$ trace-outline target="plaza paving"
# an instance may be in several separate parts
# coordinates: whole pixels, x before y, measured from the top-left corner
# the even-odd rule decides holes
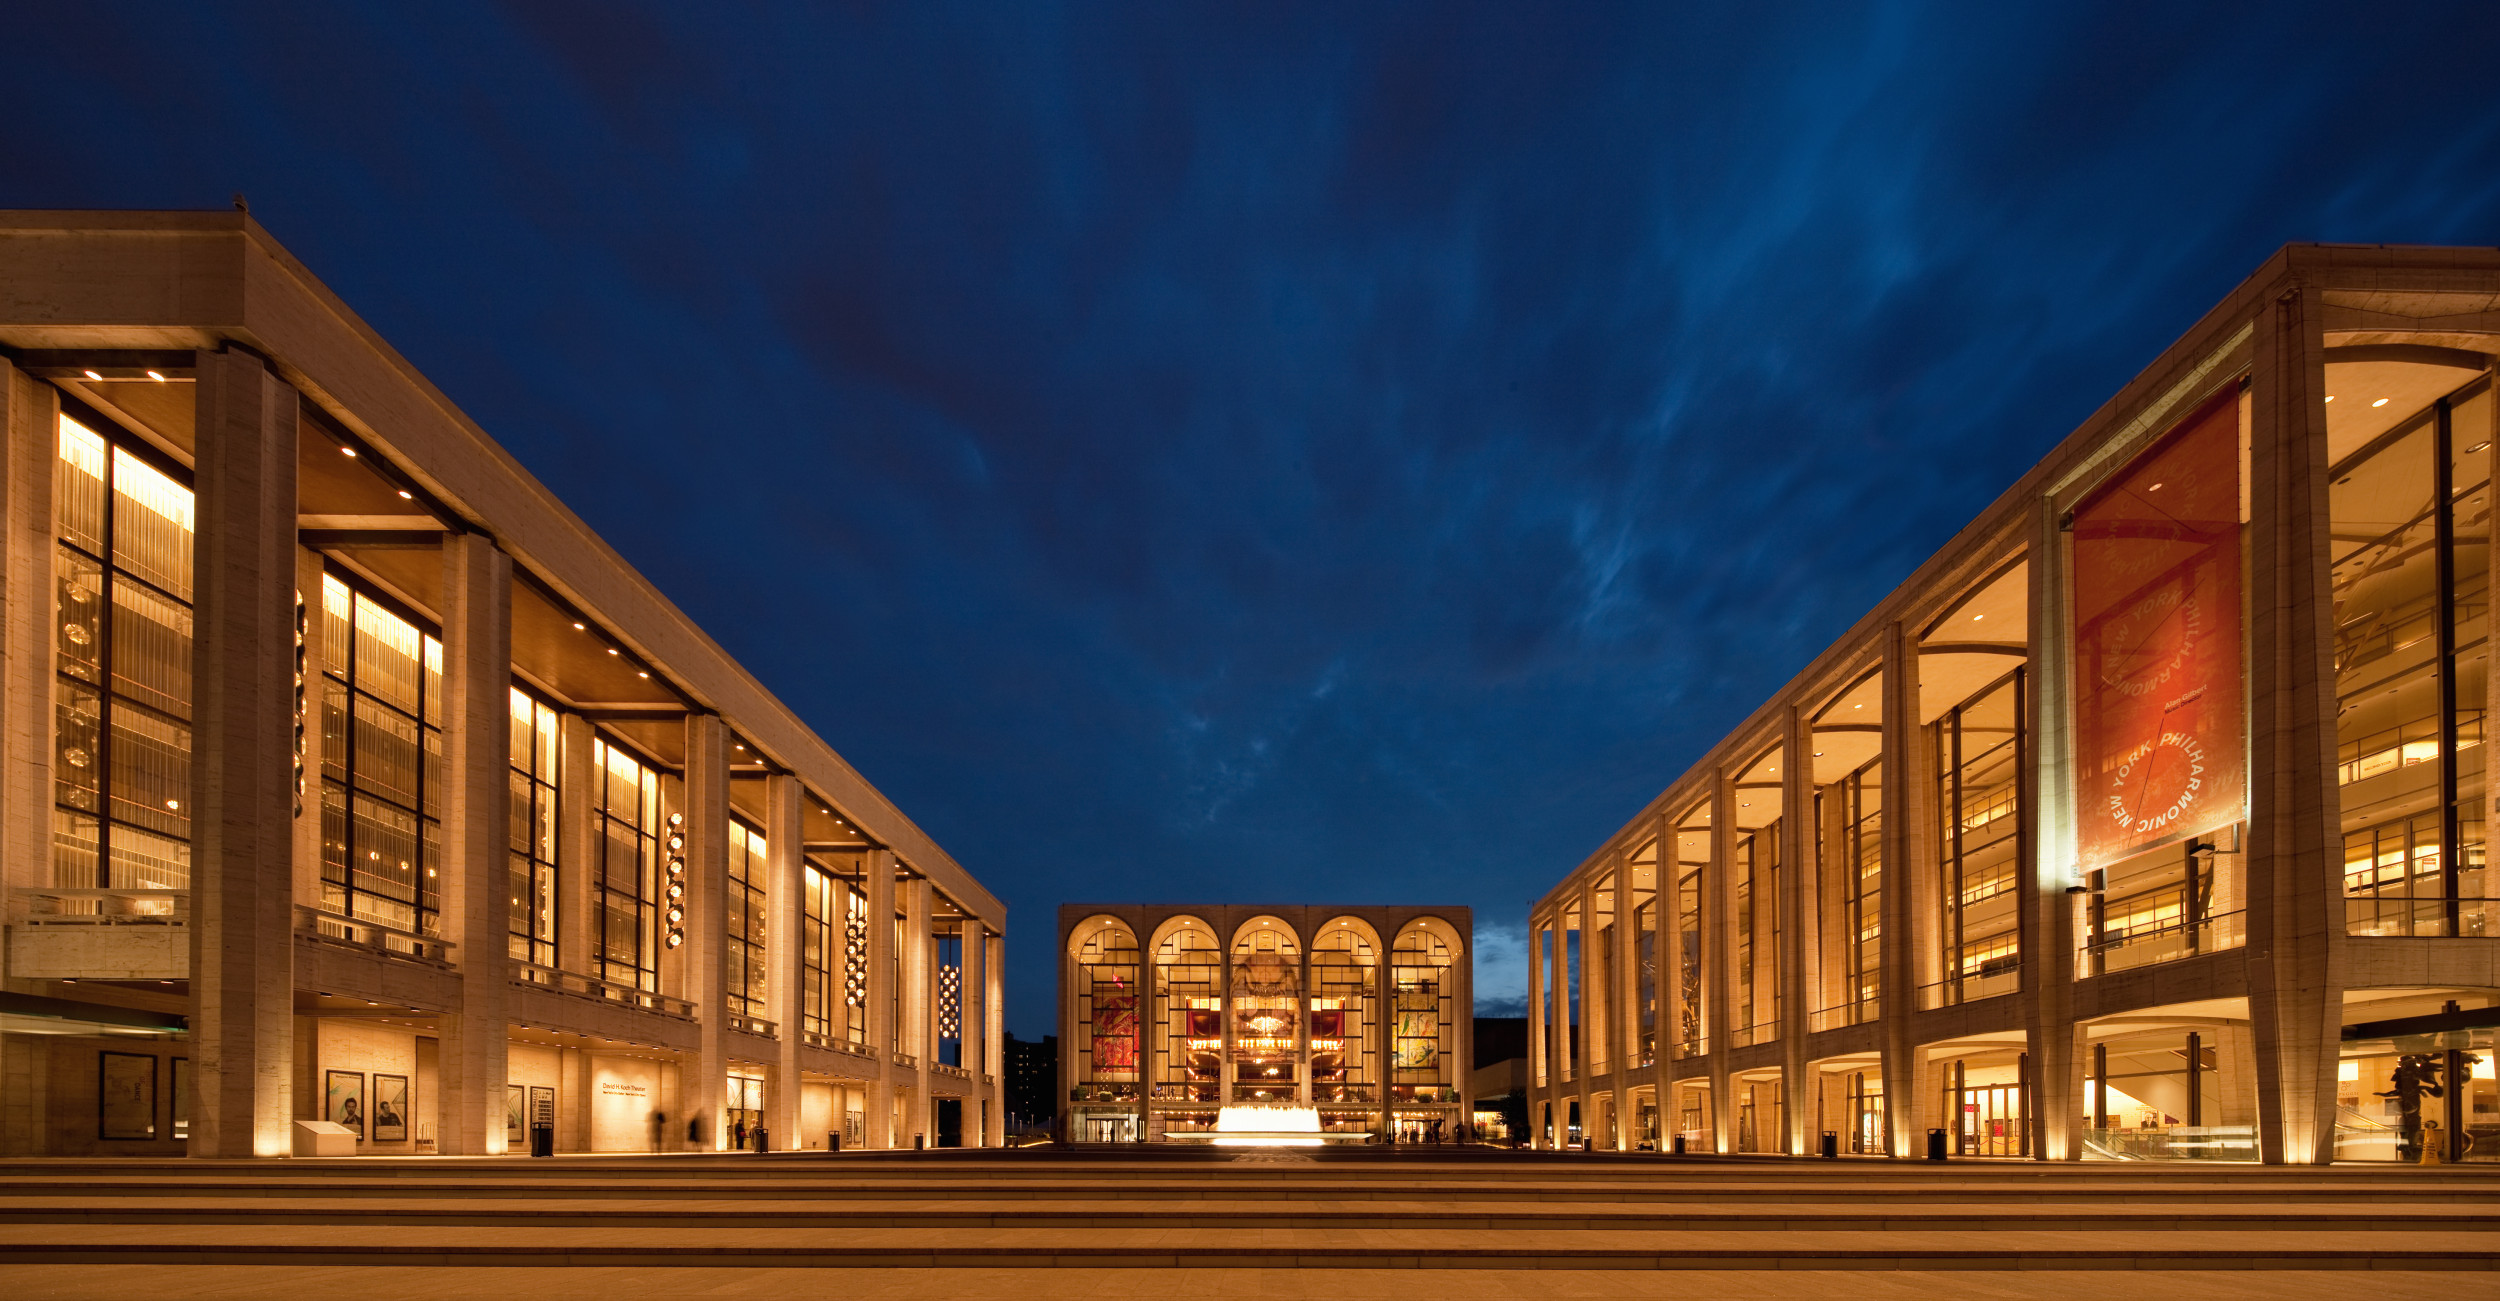
[[[1316,1154],[1024,1152],[244,1163],[20,1161],[0,1164],[0,1271],[11,1301],[26,1296],[479,1295],[755,1294],[1097,1296],[1107,1290],[1227,1296],[1432,1287],[1441,1296],[1707,1295],[2108,1297],[2113,1287],[2220,1298],[2349,1295],[2352,1289],[2500,1297],[2500,1169],[2283,1169],[2024,1164],[1692,1160],[1610,1155],[1366,1152]]]

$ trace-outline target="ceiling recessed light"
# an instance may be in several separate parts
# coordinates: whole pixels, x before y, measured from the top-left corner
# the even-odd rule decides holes
[[[620,655],[619,649],[612,647],[606,649],[606,653],[612,656]]]
[[[1973,617],[1973,621],[1979,621],[1984,620],[1984,614],[1975,614]]]
[[[153,370],[148,370],[144,373],[152,380],[158,382],[165,382],[165,377],[157,371]]]
[[[585,630],[585,624],[577,621],[571,625],[577,630]]]
[[[2329,395],[2324,398],[2324,402],[2329,403],[2333,402],[2336,398],[2332,395]]]
[[[83,372],[86,378],[92,381],[101,381],[102,377],[97,371],[90,369]]]
[[[2391,399],[2384,397],[2373,401],[2370,405],[2374,408],[2382,407],[2388,404]]]
[[[638,677],[648,680],[650,674],[646,671],[638,672]]]
[[[358,454],[354,448],[342,446],[340,450],[344,456],[351,458],[355,458]]]
[[[2490,445],[2489,441],[2479,442],[2465,450],[2469,454],[2478,453],[2487,449]]]
[[[397,495],[404,500],[413,500],[413,494],[407,490],[402,489],[398,491]]]

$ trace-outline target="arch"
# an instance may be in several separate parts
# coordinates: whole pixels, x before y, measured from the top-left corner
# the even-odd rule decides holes
[[[1160,965],[1181,952],[1195,949],[1202,946],[1187,943],[1173,944],[1174,938],[1193,935],[1204,938],[1204,947],[1211,950],[1218,948],[1217,933],[1213,926],[1200,917],[1184,913],[1167,917],[1154,928],[1148,947]]]
[[[1261,914],[1244,921],[1235,929],[1230,950],[1237,958],[1253,951],[1272,951],[1288,956],[1299,956],[1301,949],[1300,935],[1291,924],[1272,914]],[[1276,938],[1266,950],[1259,950],[1259,940],[1271,934]]]
[[[1409,919],[1400,927],[1394,947],[1395,952],[1410,952],[1409,936],[1422,935],[1438,941],[1447,951],[1447,960],[1436,965],[1454,965],[1466,957],[1466,945],[1457,928],[1445,919],[1433,914],[1422,914]]]
[[[1126,961],[1135,961],[1138,948],[1135,935],[1125,921],[1109,914],[1096,914],[1079,922],[1069,930],[1067,955],[1082,962],[1091,956],[1095,961],[1105,960],[1099,955],[1124,949],[1130,954]]]
[[[1321,951],[1337,952],[1350,950],[1360,955],[1362,965],[1374,965],[1384,950],[1378,931],[1360,918],[1350,915],[1342,915],[1330,919],[1319,927],[1313,939],[1312,948],[1315,955]]]

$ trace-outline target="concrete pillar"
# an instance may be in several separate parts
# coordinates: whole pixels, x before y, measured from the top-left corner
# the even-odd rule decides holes
[[[58,456],[58,398],[56,390],[0,358],[0,428],[5,430],[5,474],[0,476],[0,526],[5,528],[4,608],[0,617],[0,755],[0,891],[53,884],[51,850],[56,712],[54,694],[58,614],[52,476]],[[27,1097],[10,1099],[10,1152],[34,1152],[44,1126],[26,1117]],[[0,927],[0,971],[5,971],[7,934],[15,928]],[[33,1079],[12,1054],[10,1079]],[[21,1041],[13,1052],[29,1051]]]
[[[775,1023],[778,1037],[775,1066],[768,1096],[765,1124],[769,1136],[782,1148],[801,1151],[805,1146],[800,1127],[800,1050],[803,1039],[803,1017],[800,1002],[801,929],[805,896],[801,788],[795,776],[776,772],[766,778],[766,907],[767,1015]]]
[[[2257,1060],[2260,1154],[2267,1164],[2324,1164],[2333,1159],[2344,949],[2333,663],[2334,620],[2328,530],[2330,513],[2321,334],[2315,289],[2302,285],[2265,308],[2254,334],[2249,503],[2250,830],[2248,841],[2248,986]]]
[[[2068,678],[2071,648],[2067,624],[2069,578],[2062,557],[2061,507],[2054,499],[2041,501],[2026,526],[2029,671],[2024,678],[2024,758],[2020,795],[2028,861],[2017,877],[2018,936],[2028,1075],[2024,1081],[2035,1159],[2080,1160],[2083,1098],[2073,1021],[2077,897],[2066,890],[2080,884]]]
[[[1916,651],[1901,623],[1892,622],[1882,630],[1882,796],[1884,803],[1881,842],[1884,856],[1881,905],[1880,1000],[1882,1067],[1891,1154],[1902,1158],[1924,1152],[1924,1136],[1918,1125],[1918,1088],[1912,1019],[1917,1001],[1912,918],[1913,878],[1919,874],[1919,812],[1929,804],[1919,796],[1923,771],[1916,742],[1919,698]]]
[[[597,792],[604,775],[594,766],[595,729],[588,719],[572,714],[559,715],[559,745],[557,765],[557,966],[583,975],[599,971],[596,876],[599,871],[601,830],[596,813]]]
[[[990,1146],[1003,1146],[1005,1134],[1006,1065],[1003,1050],[1003,1011],[1002,990],[1003,934],[985,934],[982,969],[982,1030],[984,1071],[993,1078],[987,1090],[984,1132]],[[1144,1011],[1151,980],[1151,954],[1141,954],[1140,1009]],[[1141,1034],[1150,1030],[1141,1023]]]
[[[905,1032],[910,1046],[903,1050],[916,1059],[912,1071],[912,1091],[905,1117],[906,1145],[915,1134],[930,1146],[935,1146],[934,1109],[930,1088],[936,1053],[934,998],[935,949],[931,928],[933,886],[926,877],[914,876],[904,892],[905,911],[903,1012]]]
[[[1654,820],[1653,831],[1657,838],[1655,879],[1658,934],[1653,949],[1655,989],[1658,1002],[1654,1030],[1656,1045],[1652,1062],[1644,1076],[1654,1090],[1658,1116],[1658,1151],[1672,1151],[1671,1083],[1673,1078],[1672,959],[1671,933],[1675,930],[1672,904],[1675,866],[1671,820],[1663,814]]]
[[[1704,1014],[1708,1032],[1708,1074],[1713,1102],[1711,1113],[1714,1149],[1722,1154],[1735,1150],[1729,1062],[1735,1044],[1731,992],[1733,945],[1732,875],[1735,869],[1734,851],[1738,835],[1733,773],[1723,767],[1712,774],[1710,789],[1711,822],[1710,865],[1704,876],[1700,932],[1705,938],[1703,945]]]
[[[1383,947],[1374,975],[1374,1008],[1370,1037],[1376,1042],[1380,1069],[1377,1077],[1379,1092],[1376,1131],[1384,1142],[1395,1132],[1394,1094],[1395,1074],[1394,1028],[1396,1019],[1394,961],[1396,934],[1394,928],[1382,936]],[[1231,964],[1228,955],[1224,967],[1228,982]],[[1230,1043],[1227,1039],[1226,1061],[1230,1060]],[[1224,1098],[1228,1103],[1231,1096],[1228,1085]],[[1230,1006],[1229,991],[1225,1005]]]
[[[684,996],[693,1006],[699,1034],[693,1077],[683,1086],[686,1110],[703,1121],[708,1135],[697,1146],[716,1151],[726,1143],[727,1128],[723,1109],[726,1087],[726,891],[728,854],[730,737],[723,720],[712,714],[690,713],[685,722],[686,752],[682,812],[685,819],[687,892],[684,953]]]
[[[326,646],[323,589],[324,562],[318,554],[300,546],[293,549],[298,613],[291,617],[304,641],[300,674],[302,722],[301,786],[290,783],[289,797],[295,810],[292,839],[293,899],[301,904],[316,905],[320,899],[323,817],[320,770],[322,762],[321,707],[324,663],[343,660],[346,648]]]
[[[194,700],[191,794],[193,843],[190,1014],[193,1081],[189,1152],[208,1157],[283,1156],[291,1149],[293,1032],[293,773],[297,394],[247,351],[197,353]]]
[[[1473,930],[1471,921],[1464,939],[1467,946],[1454,953],[1454,960],[1452,1009],[1456,1022],[1453,1044],[1455,1059],[1450,1066],[1459,1102],[1455,1119],[1446,1132],[1451,1142],[1459,1140],[1459,1126],[1472,1125],[1474,1113],[1473,1073],[1474,1063],[1473,1032]],[[1628,1067],[1623,1078],[1629,1078]]]
[[[1536,1122],[1537,1110],[1551,1094],[1550,1055],[1547,1037],[1549,1019],[1546,1014],[1547,981],[1541,947],[1552,924],[1550,918],[1532,912],[1529,924],[1528,980],[1526,1013],[1529,1062],[1527,1095],[1529,1103],[1530,1146],[1540,1149],[1546,1146],[1541,1129]]]
[[[1579,927],[1579,983],[1574,1002],[1578,1029],[1573,1060],[1574,1091],[1579,1102],[1583,1136],[1593,1149],[1596,1137],[1594,1108],[1596,1088],[1594,1070],[1600,1050],[1598,1037],[1603,1027],[1597,1022],[1604,1002],[1596,977],[1600,965],[1595,955],[1596,916],[1593,877],[1584,873],[1578,880],[1576,892]]]
[[[874,1057],[873,1075],[866,1085],[866,1146],[877,1150],[892,1147],[891,1120],[895,1080],[900,1068],[891,1060],[899,1047],[893,997],[895,974],[894,927],[895,905],[895,862],[890,850],[872,849],[862,856],[868,920],[868,975],[866,993],[870,1048]]]
[[[1814,1002],[1809,979],[1818,849],[1813,810],[1813,768],[1811,736],[1803,713],[1792,705],[1783,710],[1782,769],[1782,847],[1781,888],[1773,905],[1778,909],[1782,941],[1776,961],[1779,996],[1783,1114],[1789,1153],[1800,1154],[1816,1151],[1813,1108],[1807,1105],[1809,1024]]]
[[[979,918],[966,915],[961,924],[958,1022],[962,1048],[961,1063],[970,1077],[970,1089],[964,1105],[963,1142],[966,1147],[989,1147],[988,1114],[989,1091],[983,1086],[983,1075],[990,1070],[985,1031],[986,992],[981,983],[986,971],[983,928]],[[1149,1031],[1148,1010],[1142,997],[1138,1000],[1137,1021],[1141,1049]],[[1141,1097],[1151,1091],[1141,1068],[1140,1075]]]
[[[505,1151],[509,984],[510,878],[510,559],[482,534],[445,535],[443,616],[445,715],[444,861],[439,869],[442,932],[459,945],[455,954],[462,978],[460,1010],[437,1016],[441,1042],[441,1151],[447,1155],[495,1155]]]

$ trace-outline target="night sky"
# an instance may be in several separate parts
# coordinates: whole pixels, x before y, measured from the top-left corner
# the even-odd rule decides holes
[[[1010,906],[1009,1029],[1051,1030],[1054,908],[1065,900],[1459,901],[1477,909],[1479,1012],[1519,1008],[1526,908],[2286,240],[2500,244],[2500,6],[1897,6],[944,4],[619,7],[583,3],[275,6],[241,18],[212,5],[15,5],[0,114],[0,206],[221,208],[240,190],[264,225]]]

